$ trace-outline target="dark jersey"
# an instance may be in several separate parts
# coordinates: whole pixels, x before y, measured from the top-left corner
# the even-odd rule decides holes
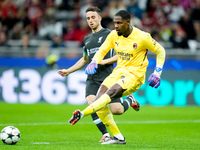
[[[94,55],[99,49],[99,48],[105,40],[107,36],[110,32],[110,30],[104,28],[99,31],[100,32],[95,33],[91,33],[85,37],[84,42],[85,46],[83,47],[84,51],[84,52],[88,57],[88,63],[90,63],[91,62]],[[89,75],[88,75],[87,79],[92,79],[98,81],[102,81],[111,73],[113,69],[113,65],[111,64],[109,65],[98,65],[98,67],[95,74]],[[106,54],[107,55],[103,58],[105,59],[109,58],[113,56],[113,50],[110,50],[110,52]]]

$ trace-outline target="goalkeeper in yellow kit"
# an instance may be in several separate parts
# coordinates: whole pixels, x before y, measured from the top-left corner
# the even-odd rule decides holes
[[[147,53],[148,49],[157,55],[155,71],[150,76],[148,80],[150,86],[157,88],[160,84],[161,79],[160,78],[165,59],[165,52],[164,48],[151,37],[150,34],[140,30],[130,25],[130,14],[125,10],[120,10],[115,14],[114,19],[115,29],[109,34],[97,53],[95,54],[91,63],[87,67],[85,71],[88,74],[92,74],[96,72],[98,65],[111,48],[114,48],[118,57],[117,64],[116,68],[113,71],[103,82],[100,87],[96,96],[95,101],[82,111],[76,109],[73,113],[73,115],[69,121],[72,125],[82,118],[88,115],[92,114],[96,112],[101,120],[105,124],[109,122],[109,113],[108,109],[106,105],[110,103],[113,100],[130,94],[136,92],[145,81],[145,75],[148,64]],[[113,139],[101,144],[126,144],[126,140],[122,135],[117,127],[116,128],[112,126],[112,128],[108,126],[109,129],[113,135]]]

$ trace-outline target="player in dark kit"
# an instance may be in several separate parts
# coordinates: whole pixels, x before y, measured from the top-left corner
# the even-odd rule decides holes
[[[86,14],[87,22],[93,32],[86,36],[84,42],[85,46],[83,48],[83,57],[75,64],[71,67],[67,69],[63,69],[58,71],[58,73],[62,76],[66,76],[73,72],[74,72],[84,67],[88,62],[88,64],[91,62],[94,55],[99,49],[102,44],[105,40],[110,32],[110,30],[108,29],[102,28],[101,24],[101,20],[100,11],[97,7],[90,7],[86,10]],[[139,105],[138,101],[132,96],[134,95],[129,95],[129,97],[123,100],[124,99],[118,99],[114,100],[109,104],[110,110],[106,110],[108,113],[109,118],[109,122],[102,122],[98,116],[99,115],[101,115],[101,109],[98,113],[98,115],[95,113],[91,115],[93,119],[94,122],[100,131],[102,132],[103,136],[100,142],[104,142],[110,140],[111,137],[108,132],[105,126],[105,125],[111,130],[115,133],[119,134],[120,137],[120,133],[115,123],[112,115],[110,111],[115,115],[119,115],[125,112],[129,107],[129,106],[133,107],[136,111],[138,111],[140,106]],[[100,86],[104,79],[109,75],[110,75],[113,69],[113,65],[117,60],[117,55],[113,56],[113,49],[110,50],[110,51],[99,64],[95,74],[92,74],[87,76],[86,85],[86,99],[89,105],[94,101],[95,97]],[[73,125],[73,121],[71,124]]]
[[[103,41],[105,41],[105,40],[107,36],[110,32],[110,30],[108,29],[103,28],[98,32],[94,33],[90,33],[89,35],[85,37],[85,42],[84,40],[85,45],[84,48],[84,52],[88,57],[88,62],[91,62],[94,55],[97,52]],[[97,81],[101,81],[111,73],[113,69],[113,64],[107,64],[105,65],[99,65],[99,68],[96,73],[92,75],[88,75],[88,80],[93,79]],[[113,50],[111,50],[110,53],[107,54],[104,59],[105,59],[109,58],[113,56],[112,54]]]

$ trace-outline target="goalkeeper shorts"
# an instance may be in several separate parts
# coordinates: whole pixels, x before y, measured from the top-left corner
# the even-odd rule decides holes
[[[123,68],[122,68],[114,70],[103,82],[102,85],[103,85],[109,88],[116,83],[120,85],[125,91],[123,93],[122,97],[126,96],[137,91],[140,87],[142,84],[139,79],[139,78],[134,75],[135,74],[130,73],[127,69]]]

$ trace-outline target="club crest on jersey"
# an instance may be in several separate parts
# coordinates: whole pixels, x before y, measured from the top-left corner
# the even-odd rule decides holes
[[[99,36],[98,43],[102,43],[102,40],[103,36],[101,36],[100,38]]]
[[[134,50],[135,49],[137,48],[137,44],[135,42],[133,45]]]

